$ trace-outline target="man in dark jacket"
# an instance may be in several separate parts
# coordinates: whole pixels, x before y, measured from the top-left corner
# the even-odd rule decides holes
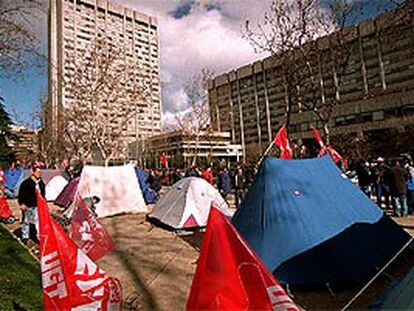
[[[390,189],[392,197],[394,208],[394,212],[397,217],[404,217],[408,215],[408,208],[406,196],[406,183],[409,181],[410,177],[406,169],[405,169],[400,165],[399,161],[394,161],[394,165],[391,169],[391,176]]]
[[[27,179],[23,181],[19,189],[18,202],[23,213],[22,236],[22,241],[25,245],[29,238],[29,231],[30,219],[32,216],[36,227],[38,237],[39,233],[39,226],[37,206],[37,197],[36,192],[39,191],[42,196],[45,197],[45,185],[41,178],[41,171],[39,167],[33,166],[32,169],[32,175]]]
[[[231,190],[231,181],[229,173],[226,167],[220,172],[219,177],[219,181],[218,186],[219,184],[219,190],[225,200],[228,194],[230,194]]]

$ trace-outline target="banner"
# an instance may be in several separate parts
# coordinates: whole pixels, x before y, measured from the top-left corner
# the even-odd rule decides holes
[[[81,250],[90,258],[95,261],[112,251],[115,245],[112,239],[103,226],[99,222],[97,217],[80,197],[77,197],[74,202],[74,210],[70,230],[70,237],[79,245]]]
[[[298,309],[284,290],[237,232],[227,218],[216,208],[211,207],[206,233],[202,242],[202,247],[196,270],[187,304],[187,310],[285,310],[292,311]]]
[[[108,276],[105,271],[99,268],[89,257],[84,254],[57,223],[51,218],[46,201],[38,194],[38,212],[39,216],[40,238],[41,269],[42,277],[43,295],[45,310],[69,310],[73,311],[90,310],[121,310],[121,289],[119,281]]]
[[[279,147],[281,151],[280,156],[281,159],[291,159],[292,157],[292,149],[291,149],[287,135],[286,125],[284,124],[280,129],[277,134],[275,138],[275,144]]]

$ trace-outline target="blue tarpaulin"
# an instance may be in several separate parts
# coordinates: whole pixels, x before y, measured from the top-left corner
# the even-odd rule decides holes
[[[140,185],[141,190],[146,204],[154,204],[156,201],[156,192],[152,189],[149,187],[148,180],[149,176],[148,172],[143,171],[137,168],[135,168],[135,172]]]
[[[384,219],[382,211],[343,174],[328,157],[300,160],[286,160],[266,158],[256,176],[250,189],[240,207],[231,221],[266,265],[282,283],[316,283],[357,281],[361,275],[388,258],[408,238],[407,234],[389,219]],[[389,239],[395,245],[391,246],[386,239],[375,244],[376,234],[381,232],[381,238]],[[374,253],[364,253],[364,244],[369,242],[376,247],[369,247]],[[364,267],[351,267],[360,264]],[[348,269],[354,273],[347,273]]]

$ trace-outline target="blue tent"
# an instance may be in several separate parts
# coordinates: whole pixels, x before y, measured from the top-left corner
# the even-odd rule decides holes
[[[382,211],[342,174],[329,157],[312,159],[298,160],[286,160],[266,158],[255,178],[251,187],[244,200],[232,219],[234,225],[252,247],[265,264],[275,275],[280,282],[294,284],[322,284],[329,283],[342,284],[360,281],[388,261],[410,237],[388,217],[383,215]]]
[[[6,181],[6,186],[5,184],[6,191],[6,195],[11,198],[16,198],[18,195],[18,191],[21,184],[25,179],[29,177],[30,173],[30,170],[24,169],[20,169],[16,170],[9,170],[5,171]]]
[[[154,204],[156,201],[156,192],[152,189],[149,187],[149,183],[148,182],[149,176],[148,172],[143,171],[137,168],[135,168],[135,172],[140,185],[141,190],[146,204]]]
[[[414,310],[414,268],[412,268],[406,276],[392,289],[386,294],[384,301],[381,307],[381,310]]]
[[[15,187],[18,182],[21,175],[23,171],[21,169],[17,169],[15,170],[7,170],[5,171],[6,183],[5,185],[7,189],[11,190],[15,189]]]

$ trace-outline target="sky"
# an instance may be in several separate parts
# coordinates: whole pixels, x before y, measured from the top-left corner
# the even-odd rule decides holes
[[[246,20],[256,21],[262,18],[270,0],[109,0],[156,17],[158,21],[158,32],[160,48],[160,73],[162,84],[162,112],[164,127],[169,124],[174,123],[174,114],[188,108],[184,88],[189,79],[200,72],[202,68],[209,68],[217,75],[239,67],[243,65],[265,57],[265,54],[257,54],[247,41],[242,36],[242,28]],[[41,93],[47,92],[47,71],[26,67],[23,80],[0,79],[0,89],[5,100],[6,108],[11,114],[15,122],[31,127],[36,125],[31,121],[33,113],[39,110],[40,105],[39,98]],[[39,14],[31,22],[31,27],[39,39],[41,52],[47,54],[47,24],[46,15]],[[384,8],[377,4],[384,0],[354,0],[365,2],[362,20],[376,15]]]

